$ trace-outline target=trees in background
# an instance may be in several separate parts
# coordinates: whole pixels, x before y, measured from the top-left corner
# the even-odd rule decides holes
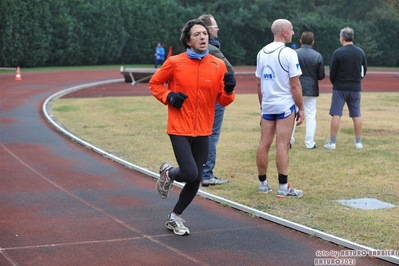
[[[204,13],[214,14],[220,28],[219,39],[222,44],[222,49],[233,65],[255,65],[257,52],[265,45],[274,39],[270,31],[270,24],[277,18],[287,18],[293,23],[295,34],[293,41],[298,47],[301,31],[310,30],[315,33],[315,49],[321,53],[326,63],[329,63],[332,52],[339,47],[339,33],[341,28],[349,26],[355,30],[355,41],[366,53],[369,65],[380,66],[399,66],[399,0],[364,0],[360,1],[344,0],[206,0],[199,1],[187,0],[98,0],[94,1],[80,0],[0,0],[0,66],[51,66],[118,64],[152,64],[155,45],[159,42],[165,43],[166,49],[172,45],[174,54],[183,51],[179,41],[181,28],[185,22]]]

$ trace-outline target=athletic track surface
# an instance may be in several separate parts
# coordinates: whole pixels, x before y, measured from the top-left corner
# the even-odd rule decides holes
[[[42,109],[43,104],[49,96],[68,88],[87,83],[123,78],[118,71],[102,70],[35,72],[24,73],[21,69],[22,81],[14,81],[15,74],[0,74],[0,266],[17,265],[74,265],[222,265],[313,265],[318,257],[318,252],[348,250],[331,242],[294,230],[267,220],[251,216],[234,208],[227,208],[214,201],[197,196],[184,214],[184,218],[191,232],[189,236],[180,237],[167,230],[164,225],[166,217],[177,199],[179,188],[172,190],[167,200],[161,200],[155,189],[155,179],[145,174],[128,168],[86,148],[57,131],[44,115]],[[96,86],[74,92],[63,97],[135,96],[150,95],[146,84],[132,85],[122,82]],[[364,91],[399,91],[399,72],[385,73],[369,72],[363,82]],[[253,75],[237,75],[237,93],[257,93]],[[346,257],[356,260],[356,265],[395,265],[377,257]],[[321,84],[321,90],[328,93],[332,90],[327,78]],[[249,68],[241,69],[237,68],[237,72],[254,72]]]

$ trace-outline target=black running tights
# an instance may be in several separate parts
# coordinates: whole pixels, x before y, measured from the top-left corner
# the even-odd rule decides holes
[[[198,191],[202,178],[203,168],[207,161],[209,145],[208,142],[208,136],[202,137],[192,137],[169,135],[177,162],[179,167],[173,169],[169,172],[169,176],[173,179],[177,181],[186,183],[181,192],[178,201],[173,210],[174,213],[180,215],[187,208],[194,198]]]

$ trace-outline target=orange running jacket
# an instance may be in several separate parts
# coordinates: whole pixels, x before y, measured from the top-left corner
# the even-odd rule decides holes
[[[174,135],[197,137],[198,136],[208,136],[212,134],[212,130],[215,110],[216,100],[221,106],[226,106],[233,102],[235,97],[235,93],[227,94],[224,90],[223,76],[227,71],[225,64],[222,60],[215,57],[209,54],[201,59],[193,59],[189,58],[185,51],[178,55],[169,57],[162,66],[158,69],[149,82],[149,87],[151,92],[157,100],[168,106],[167,134]],[[188,96],[180,109],[175,108],[168,102],[167,96],[171,92],[182,92]]]

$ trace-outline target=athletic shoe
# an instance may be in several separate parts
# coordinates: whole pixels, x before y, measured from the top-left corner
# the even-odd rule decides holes
[[[260,182],[258,190],[259,193],[267,193],[271,191],[272,191],[272,189],[270,185],[265,181],[261,182]]]
[[[363,149],[363,146],[361,142],[359,143],[355,143],[356,150],[357,149]]]
[[[189,235],[190,233],[188,228],[184,226],[183,222],[185,222],[180,216],[169,214],[168,219],[166,223],[166,227],[170,230],[172,230],[175,234],[180,235]]]
[[[302,190],[298,190],[291,187],[289,183],[288,186],[288,190],[283,190],[279,189],[277,193],[277,198],[294,197],[302,197],[304,194]]]
[[[335,150],[336,148],[336,144],[335,143],[331,143],[329,142],[325,144],[324,147],[325,148]]]
[[[229,180],[225,179],[220,179],[216,177],[213,177],[213,178],[206,180],[202,180],[201,185],[204,187],[206,187],[210,185],[219,185],[224,184],[229,182]]]
[[[309,149],[316,149],[317,148],[315,144],[314,146],[310,148],[306,148]]]
[[[169,170],[173,168],[169,163],[165,162],[161,165],[160,170],[160,172],[159,170],[160,175],[156,185],[157,190],[161,198],[165,199],[167,198],[170,187],[174,180],[173,179],[169,177],[168,172],[169,174]]]

